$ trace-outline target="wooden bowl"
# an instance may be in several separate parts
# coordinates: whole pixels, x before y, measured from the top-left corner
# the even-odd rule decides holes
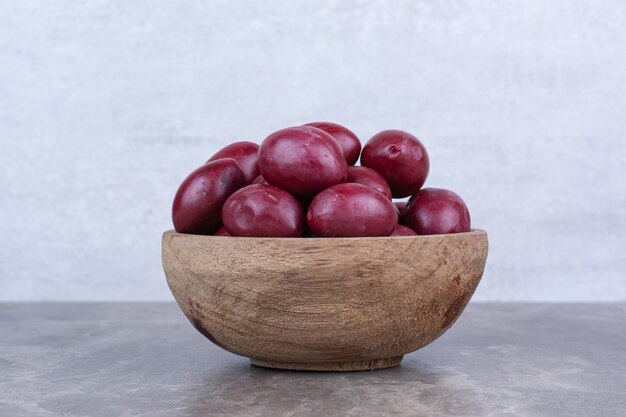
[[[414,351],[432,342],[447,330],[462,312],[476,288],[483,273],[488,249],[487,233],[481,229],[466,233],[409,237],[346,238],[251,238],[202,236],[165,232],[162,241],[162,260],[169,287],[184,313],[198,331],[219,346],[231,352],[248,357],[254,365],[284,369],[334,371],[367,370],[391,367],[399,364],[404,354]]]

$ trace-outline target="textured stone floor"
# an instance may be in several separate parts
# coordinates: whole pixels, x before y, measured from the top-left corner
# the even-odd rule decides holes
[[[626,304],[472,304],[450,331],[426,348],[408,355],[398,368],[368,372],[344,373],[313,373],[271,370],[250,366],[248,360],[221,350],[197,333],[174,304],[129,303],[121,304],[35,304],[0,304],[0,416],[250,416],[404,416],[427,415],[456,416],[623,416],[626,411]]]

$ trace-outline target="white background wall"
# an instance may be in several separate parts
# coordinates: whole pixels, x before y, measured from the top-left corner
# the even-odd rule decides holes
[[[236,140],[260,141],[275,129],[316,120],[331,120],[347,125],[365,140],[381,129],[398,128],[415,133],[428,147],[432,165],[428,185],[448,187],[462,195],[470,207],[474,226],[489,230],[491,247],[486,274],[475,298],[479,300],[626,300],[626,1],[590,1],[411,1],[106,1],[0,1],[0,300],[171,300],[160,265],[160,235],[170,224],[170,203],[179,182],[220,147]]]

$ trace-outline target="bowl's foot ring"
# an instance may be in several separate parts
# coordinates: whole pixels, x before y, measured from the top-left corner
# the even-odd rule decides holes
[[[269,368],[306,371],[360,371],[382,369],[394,367],[400,364],[403,356],[389,358],[369,360],[346,361],[340,362],[314,362],[310,363],[304,362],[290,362],[272,361],[257,359],[249,359],[252,365]]]

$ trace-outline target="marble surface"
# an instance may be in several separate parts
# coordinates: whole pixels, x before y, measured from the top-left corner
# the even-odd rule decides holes
[[[468,205],[473,226],[488,230],[491,244],[485,275],[473,299],[483,301],[626,301],[626,191],[626,0],[466,0],[444,1],[422,0],[95,0],[0,0],[0,301],[87,301],[172,300],[161,270],[161,232],[171,228],[171,200],[183,179],[221,148],[234,141],[260,142],[277,129],[325,119],[348,126],[364,142],[383,129],[403,129],[416,135],[427,148],[431,164],[426,187],[446,187],[458,193]]]
[[[471,304],[453,328],[433,344],[406,356],[400,367],[387,370],[351,373],[311,373],[270,370],[250,366],[247,359],[220,350],[195,331],[175,305],[166,303],[36,304],[0,304],[0,416],[272,416],[404,416],[427,415],[456,416],[624,416],[626,405],[626,304]]]

